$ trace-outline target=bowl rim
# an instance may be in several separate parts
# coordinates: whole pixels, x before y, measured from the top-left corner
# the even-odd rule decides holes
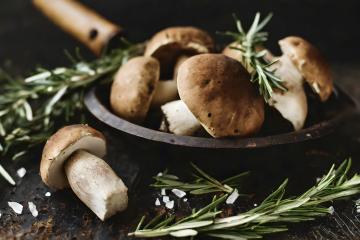
[[[162,143],[179,146],[198,148],[225,149],[245,149],[260,148],[278,145],[301,142],[319,138],[332,132],[337,124],[346,118],[354,114],[358,108],[358,104],[353,98],[337,85],[335,87],[337,94],[341,93],[347,97],[352,107],[347,108],[335,117],[321,122],[300,130],[268,136],[241,138],[210,138],[190,136],[182,136],[169,133],[163,132],[132,123],[112,113],[99,99],[96,93],[97,86],[92,87],[86,94],[84,99],[85,105],[90,113],[96,118],[107,125],[124,133],[152,141]]]

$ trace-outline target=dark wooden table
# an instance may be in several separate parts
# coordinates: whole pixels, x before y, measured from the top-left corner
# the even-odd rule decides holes
[[[90,118],[89,123],[105,132],[109,145],[107,160],[130,188],[130,205],[127,211],[112,218],[104,223],[97,219],[69,190],[53,192],[42,184],[39,174],[40,151],[36,150],[24,161],[14,162],[4,159],[0,159],[19,183],[15,188],[10,186],[0,178],[0,239],[45,239],[49,238],[70,239],[127,239],[126,235],[128,231],[134,228],[141,215],[158,211],[155,207],[154,202],[159,192],[147,187],[151,182],[151,176],[168,167],[172,172],[183,176],[188,170],[188,160],[175,157],[160,148],[136,146],[125,138]],[[202,27],[210,31],[232,28],[230,12],[238,12],[248,21],[256,10],[276,12],[274,21],[270,27],[275,30],[270,41],[270,46],[275,49],[277,39],[283,36],[296,33],[306,37],[319,46],[331,61],[336,81],[360,102],[360,63],[357,57],[360,52],[358,45],[360,33],[353,26],[360,21],[357,11],[359,5],[356,0],[350,1],[346,4],[333,1],[280,1],[274,6],[273,2],[253,1],[171,1],[125,1],[121,3],[108,0],[101,4],[91,0],[86,2],[108,17],[128,28],[129,38],[137,41],[144,40],[157,30],[169,25],[186,25],[191,24]],[[235,212],[252,206],[275,188],[286,177],[290,178],[289,195],[300,193],[312,185],[332,164],[341,162],[344,158],[352,156],[354,164],[353,172],[360,172],[360,126],[358,117],[354,117],[341,125],[333,134],[315,141],[272,149],[267,149],[257,154],[253,162],[241,163],[243,156],[239,154],[239,162],[228,162],[222,159],[217,162],[207,163],[205,154],[196,162],[209,172],[220,178],[235,172],[251,170],[252,174],[243,190],[253,194],[250,199],[241,200],[230,210]],[[79,44],[57,30],[33,9],[28,1],[9,0],[0,2],[0,61],[11,60],[16,68],[25,73],[30,71],[38,63],[51,67],[68,63],[62,52],[64,48],[72,49]],[[356,212],[354,201],[359,197],[334,203],[335,214],[307,223],[290,225],[290,232],[266,237],[269,239],[360,239],[360,214]],[[190,198],[187,203],[177,202],[175,208],[185,211],[205,203],[208,199]],[[7,205],[7,201],[16,201],[25,205],[23,215],[16,215]],[[34,201],[39,211],[39,216],[35,219],[27,209],[27,201]],[[23,179],[16,178],[16,170],[24,166],[28,171]],[[48,191],[52,192],[51,198],[43,195]],[[87,55],[86,50],[81,49]]]

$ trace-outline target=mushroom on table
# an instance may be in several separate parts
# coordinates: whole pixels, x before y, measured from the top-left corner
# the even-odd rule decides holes
[[[43,151],[40,167],[40,174],[43,181],[46,185],[54,189],[63,189],[69,186],[85,205],[86,205],[103,221],[118,212],[125,210],[128,204],[127,188],[123,182],[105,161],[101,159],[106,153],[106,143],[104,135],[98,131],[86,125],[73,125],[64,127],[59,130],[47,141]]]

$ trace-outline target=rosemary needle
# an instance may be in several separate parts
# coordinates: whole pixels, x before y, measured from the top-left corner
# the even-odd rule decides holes
[[[217,180],[202,170],[197,166],[191,162],[191,165],[194,171],[192,175],[195,179],[191,182],[184,182],[180,180],[177,176],[171,174],[167,174],[167,170],[157,176],[152,177],[157,181],[151,185],[152,187],[166,189],[173,189],[175,188],[187,192],[191,194],[198,195],[212,193],[232,193],[236,187],[238,187],[242,179],[250,173],[248,172],[244,172],[232,177],[226,179],[222,181]]]

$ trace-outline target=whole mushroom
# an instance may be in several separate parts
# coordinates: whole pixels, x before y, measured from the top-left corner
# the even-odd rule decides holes
[[[112,108],[117,115],[132,122],[140,123],[144,121],[148,112],[158,84],[160,71],[160,66],[158,61],[155,58],[142,56],[133,58],[123,65],[120,68],[116,74],[111,88],[110,99],[110,103]]]
[[[329,66],[323,57],[318,49],[309,42],[304,39],[300,37],[294,36],[289,36],[279,41],[280,47],[284,55],[288,57],[296,67],[302,75],[307,83],[311,86],[315,93],[317,93],[323,102],[329,98],[333,91],[333,84],[331,71]]]
[[[40,174],[43,181],[46,185],[54,189],[62,189],[69,186],[85,205],[86,205],[103,221],[114,214],[127,208],[128,202],[127,188],[123,182],[105,161],[101,159],[106,153],[106,143],[105,138],[102,133],[86,125],[73,125],[60,128],[46,143],[43,152],[40,167]]]
[[[264,119],[264,102],[262,97],[258,93],[254,86],[250,81],[250,76],[246,69],[237,61],[222,54],[202,54],[191,57],[180,66],[177,79],[178,83],[178,88],[180,97],[210,135],[217,138],[221,137],[238,136],[248,136],[256,133],[262,126]]]
[[[181,63],[192,55],[211,52],[214,47],[213,39],[203,30],[193,27],[169,27],[155,34],[149,41],[146,47],[144,55],[153,57],[159,60],[161,69],[160,80],[155,91],[154,97],[151,104],[153,107],[157,107],[174,100],[178,98],[178,93],[176,80],[177,70]]]

